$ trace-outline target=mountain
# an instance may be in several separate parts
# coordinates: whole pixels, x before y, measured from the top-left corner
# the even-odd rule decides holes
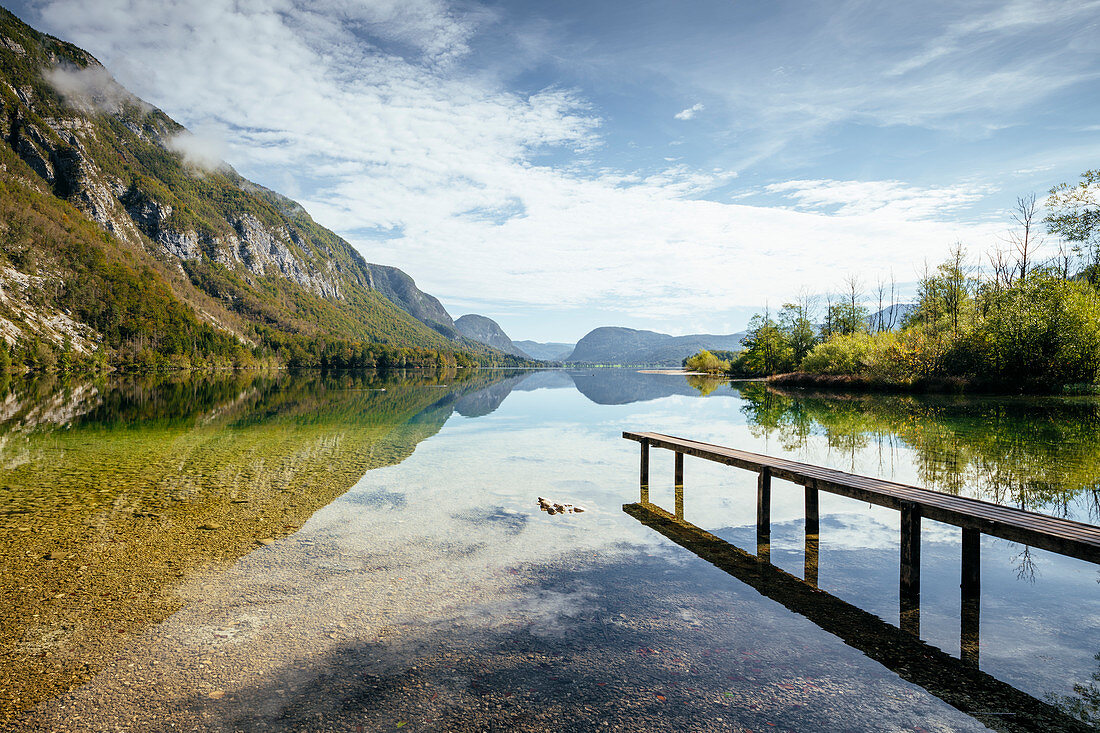
[[[490,318],[475,314],[468,314],[461,317],[454,322],[454,327],[464,336],[475,341],[492,347],[509,354],[523,358],[530,358],[528,354],[516,346],[499,325]]]
[[[426,364],[462,359],[465,351],[484,363],[505,358],[460,335],[439,301],[417,289],[411,277],[396,268],[368,263],[347,241],[313,221],[298,203],[243,178],[227,164],[202,158],[192,134],[168,116],[129,93],[87,52],[29,28],[6,10],[0,8],[0,336],[13,346],[12,356],[31,367],[47,368],[70,361],[151,367],[250,363],[256,359],[320,365]]]
[[[677,337],[652,331],[615,327],[600,327],[591,331],[580,340],[565,361],[595,364],[643,365],[680,367],[683,358],[690,356],[703,349],[739,350],[744,333],[725,335],[696,334]]]
[[[396,267],[367,263],[371,277],[369,283],[371,287],[375,289],[415,318],[449,339],[459,339],[460,335],[450,315],[437,298],[418,289],[410,276]]]
[[[912,303],[908,304],[895,304],[881,310],[867,317],[867,326],[873,330],[895,330],[900,329],[901,325],[904,320],[911,312],[917,308],[917,304]]]
[[[520,349],[527,354],[536,359],[547,361],[564,361],[573,351],[577,344],[554,342],[539,342],[528,340],[514,341],[514,344]]]

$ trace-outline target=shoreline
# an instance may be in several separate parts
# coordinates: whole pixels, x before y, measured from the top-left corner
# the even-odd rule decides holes
[[[822,389],[855,392],[878,392],[944,394],[1067,395],[1087,395],[1100,393],[1100,385],[1064,385],[1059,388],[1042,387],[1022,384],[1007,384],[952,377],[922,379],[912,382],[894,382],[859,374],[821,374],[806,372],[794,372],[769,376],[763,379],[767,385],[774,387]]]

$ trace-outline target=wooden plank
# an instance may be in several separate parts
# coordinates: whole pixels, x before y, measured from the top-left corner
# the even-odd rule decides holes
[[[963,497],[957,497],[928,490],[824,468],[732,449],[654,434],[649,434],[663,439],[677,449],[684,450],[699,457],[714,459],[712,452],[724,458],[735,452],[741,454],[741,458],[752,457],[751,461],[737,460],[750,470],[757,470],[766,465],[778,477],[801,482],[810,477],[829,483],[834,493],[845,493],[861,500],[869,499],[874,503],[900,509],[900,501],[914,500],[923,504],[934,503],[941,512],[949,516],[952,509],[965,516],[954,519],[991,519],[995,521],[1013,521],[1016,525],[1040,527],[1045,531],[1092,540],[1098,536],[1098,528],[1093,526]],[[866,494],[876,494],[877,499]]]
[[[805,485],[811,482],[820,490],[900,511],[908,503],[917,504],[924,518],[975,530],[1005,539],[1100,564],[1100,527],[965,497],[954,496],[916,487],[730,448],[656,433],[624,432],[623,437],[650,445],[756,472],[767,469],[772,477]]]

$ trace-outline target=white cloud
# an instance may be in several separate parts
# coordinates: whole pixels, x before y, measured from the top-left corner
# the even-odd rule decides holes
[[[682,110],[674,115],[674,119],[686,121],[694,118],[698,112],[702,111],[706,107],[701,103],[697,103],[690,107]]]
[[[794,180],[766,186],[765,190],[771,193],[780,193],[796,201],[799,206],[808,209],[834,213],[839,216],[874,216],[878,218],[907,220],[912,221],[936,219],[955,214],[992,192],[988,186],[915,187],[900,181],[840,181],[827,180]]]
[[[979,245],[996,234],[983,226],[951,224],[941,214],[954,213],[979,194],[969,189],[911,189],[898,182],[797,181],[774,188],[808,210],[796,211],[706,200],[706,196],[735,177],[734,170],[697,170],[681,163],[648,173],[597,168],[587,161],[602,145],[600,113],[576,90],[554,87],[522,95],[460,65],[489,15],[467,16],[437,2],[327,2],[307,6],[286,0],[183,0],[166,4],[103,0],[91,8],[81,0],[50,0],[41,9],[49,30],[97,53],[128,87],[192,127],[226,130],[227,157],[241,173],[299,198],[316,220],[340,232],[393,231],[400,236],[356,242],[369,260],[403,267],[426,290],[446,300],[480,298],[526,306],[562,307],[601,303],[635,316],[676,315],[703,320],[706,314],[784,297],[807,283],[829,288],[851,271],[869,278],[898,264],[937,258],[959,237]],[[820,212],[831,205],[840,216]]]
[[[133,104],[142,105],[141,101],[123,87],[119,85],[106,69],[96,64],[92,64],[85,68],[65,65],[57,66],[46,71],[44,75],[47,81],[58,91],[68,104],[78,108],[115,113],[123,106]]]
[[[212,171],[226,166],[224,160],[227,150],[227,146],[221,137],[208,134],[195,134],[186,130],[165,141],[168,149],[180,154],[186,164],[195,168],[205,171]]]

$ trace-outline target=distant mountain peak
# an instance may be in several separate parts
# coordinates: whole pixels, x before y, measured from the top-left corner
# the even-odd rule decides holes
[[[454,322],[454,327],[463,335],[473,340],[500,350],[506,353],[525,358],[532,358],[516,345],[512,341],[498,324],[490,318],[476,314],[468,314],[462,316]]]
[[[742,348],[741,341],[745,334],[741,333],[725,335],[697,334],[677,336],[652,331],[613,326],[595,328],[579,340],[573,352],[566,358],[567,362],[629,365],[680,366],[683,358],[690,356],[703,349],[714,350],[737,350]]]

